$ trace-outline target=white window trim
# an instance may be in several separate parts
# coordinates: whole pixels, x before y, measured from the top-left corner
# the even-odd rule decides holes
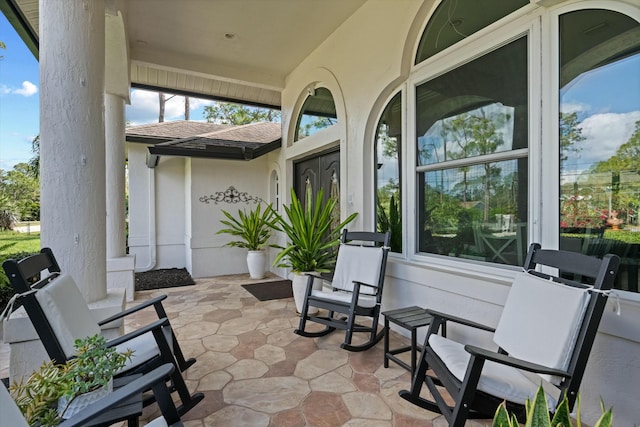
[[[406,257],[409,261],[446,269],[465,270],[472,274],[485,275],[490,274],[497,277],[514,274],[519,268],[514,266],[486,263],[475,263],[471,261],[419,252],[417,244],[418,217],[417,213],[417,173],[435,168],[442,169],[444,164],[417,166],[416,128],[415,124],[416,104],[416,88],[421,84],[499,48],[526,35],[528,39],[529,51],[528,61],[529,75],[529,148],[502,152],[484,156],[491,159],[499,159],[505,156],[510,159],[526,157],[540,138],[538,129],[534,130],[539,122],[539,113],[540,95],[534,92],[536,85],[532,83],[531,76],[540,75],[540,71],[533,69],[540,64],[540,11],[532,15],[533,7],[526,7],[489,26],[450,48],[415,66],[410,75],[407,86],[406,147],[403,154],[406,174],[407,176],[404,182],[406,214],[410,213],[415,218],[413,222],[404,221],[406,241]],[[528,202],[533,208],[533,201],[540,198],[533,194],[532,189],[539,189],[537,170],[529,157],[529,185]],[[529,229],[533,219],[540,215],[537,207],[533,212],[529,211]],[[480,158],[475,157],[470,160],[461,160],[461,162],[478,163]],[[447,162],[448,168],[454,162]],[[529,230],[529,240],[533,231]],[[531,182],[535,182],[535,186],[531,187]]]

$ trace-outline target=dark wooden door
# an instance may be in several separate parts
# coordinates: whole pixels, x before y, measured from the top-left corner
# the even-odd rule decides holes
[[[318,192],[323,188],[323,198],[325,202],[331,196],[332,188],[335,193],[339,189],[340,175],[340,151],[330,151],[304,159],[294,164],[294,188],[297,195],[306,208],[306,203],[305,192],[308,184],[311,188],[312,194],[312,200],[314,200]]]

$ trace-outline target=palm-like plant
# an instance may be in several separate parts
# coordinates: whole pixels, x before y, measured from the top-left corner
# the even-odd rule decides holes
[[[222,213],[226,216],[227,220],[221,220],[220,222],[230,228],[220,229],[217,234],[227,233],[240,239],[225,244],[228,246],[245,248],[251,251],[259,250],[266,246],[276,247],[273,245],[267,245],[272,229],[277,229],[277,219],[276,214],[271,205],[267,205],[266,209],[262,212],[260,203],[255,208],[247,213],[244,209],[238,211],[238,219],[226,211],[222,210]]]
[[[335,208],[338,200],[334,198],[330,198],[323,204],[323,190],[319,191],[313,204],[311,192],[309,187],[306,192],[306,207],[303,207],[294,190],[291,190],[291,202],[289,206],[284,206],[286,219],[278,214],[278,224],[287,236],[289,243],[276,257],[273,264],[278,267],[285,268],[290,268],[295,272],[329,272],[335,262],[335,257],[332,249],[339,244],[339,237],[342,229],[356,217],[358,213],[353,213],[336,227],[331,229],[332,219],[331,214]]]

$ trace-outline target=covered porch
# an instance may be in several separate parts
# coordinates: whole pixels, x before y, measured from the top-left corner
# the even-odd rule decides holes
[[[227,240],[214,234],[223,205],[209,206],[199,198],[233,187],[274,205],[280,212],[297,180],[296,165],[328,153],[338,156],[340,217],[358,212],[353,228],[370,231],[382,226],[379,203],[393,209],[395,243],[388,263],[383,310],[419,305],[496,325],[518,266],[518,251],[534,241],[552,249],[564,246],[563,220],[578,224],[584,218],[567,218],[567,201],[601,222],[602,207],[626,203],[626,224],[636,223],[637,162],[629,170],[588,172],[627,164],[613,161],[626,141],[636,141],[633,126],[639,119],[637,73],[590,86],[593,101],[616,93],[608,85],[622,81],[614,100],[628,108],[580,118],[585,133],[596,126],[595,119],[611,119],[598,129],[601,139],[576,136],[568,145],[561,132],[579,105],[563,97],[574,82],[617,63],[638,71],[640,11],[637,0],[541,0],[495,1],[485,10],[476,0],[245,0],[229,1],[113,0],[63,1],[0,0],[0,5],[39,59],[41,76],[41,134],[42,246],[50,246],[91,304],[110,299],[122,306],[136,269],[184,267],[200,279],[193,296],[172,290],[180,332],[200,358],[190,381],[219,403],[217,412],[202,414],[202,419],[242,412],[267,425],[286,425],[273,417],[291,415],[294,424],[315,411],[313,396],[325,397],[327,382],[335,381],[344,391],[327,397],[355,425],[428,423],[434,414],[407,408],[395,392],[410,381],[399,367],[384,369],[379,347],[360,355],[336,352],[330,340],[303,340],[290,333],[296,318],[288,303],[255,304],[243,290],[209,277],[245,272],[244,252],[223,246]],[[251,160],[205,159],[163,154],[153,168],[148,166],[151,144],[130,144],[125,154],[125,109],[133,87],[281,109],[281,147]],[[632,252],[620,291],[621,315],[606,311],[581,389],[583,420],[592,424],[600,413],[600,399],[615,407],[615,425],[634,426],[640,418],[636,397],[640,395],[640,312],[637,253]],[[241,401],[241,385],[277,374],[308,392],[294,408],[274,410],[266,401]],[[311,135],[301,135],[300,125],[307,100],[320,92],[332,95],[334,121]],[[481,151],[477,140],[467,146],[457,132],[474,123],[494,125]],[[473,259],[480,247],[474,236],[474,223],[485,225],[496,250]],[[125,159],[138,186],[131,188],[129,235],[125,226]],[[380,419],[361,417],[358,410],[368,406],[367,396],[388,410]],[[492,345],[486,337],[452,329],[451,336],[477,345]],[[301,378],[294,367],[309,364],[317,377]],[[249,319],[250,331],[233,329],[236,316]],[[625,134],[616,146],[609,146],[615,130]],[[339,366],[325,366],[327,353],[341,361]],[[290,271],[273,267],[272,273],[285,278]],[[581,155],[601,155],[586,166]],[[264,372],[257,378],[247,378],[249,371]],[[284,235],[275,235],[274,243],[284,244]],[[512,246],[494,243],[507,238]]]

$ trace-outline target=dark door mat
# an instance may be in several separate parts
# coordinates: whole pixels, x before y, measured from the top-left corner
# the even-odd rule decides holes
[[[139,291],[192,285],[196,284],[186,269],[171,268],[173,269],[166,269],[152,270],[147,272],[135,273],[135,290]]]
[[[261,301],[265,301],[286,298],[293,297],[291,280],[280,280],[278,281],[272,281],[249,284],[241,285],[244,288],[256,298]]]

